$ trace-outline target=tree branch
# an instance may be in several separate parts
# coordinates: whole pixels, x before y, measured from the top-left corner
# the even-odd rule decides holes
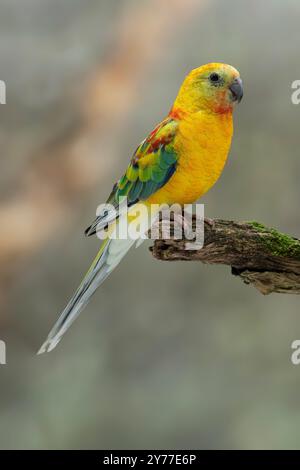
[[[165,239],[155,239],[154,246],[150,248],[154,257],[159,260],[172,261],[180,260],[191,261],[195,260],[208,264],[221,264],[231,266],[232,275],[238,276],[247,284],[252,284],[263,294],[268,294],[274,292],[300,294],[300,241],[293,237],[281,233],[256,222],[236,222],[217,219],[213,220],[206,219],[204,225],[204,245],[201,249],[189,250],[184,247],[187,240]],[[171,221],[171,233],[175,225]],[[193,222],[194,231],[196,226],[194,217]]]

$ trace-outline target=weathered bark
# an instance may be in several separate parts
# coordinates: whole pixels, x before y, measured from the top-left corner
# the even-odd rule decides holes
[[[245,283],[254,285],[261,293],[266,294],[274,292],[300,294],[300,241],[293,237],[281,233],[274,229],[266,227],[256,222],[238,222],[215,219],[211,220],[207,219],[204,225],[204,245],[201,249],[193,250],[185,249],[187,240],[165,239],[155,240],[154,245],[150,249],[156,259],[170,261],[181,260],[190,261],[194,260],[209,264],[222,264],[231,266],[232,274],[240,277]],[[192,224],[195,229],[195,217]]]

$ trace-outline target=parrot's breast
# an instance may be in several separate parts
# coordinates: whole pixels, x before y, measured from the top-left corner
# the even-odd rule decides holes
[[[221,174],[227,158],[231,143],[233,129],[232,118],[232,113],[219,114],[209,113],[196,113],[181,120],[174,143],[174,148],[178,156],[178,161],[176,171],[168,182],[159,190],[149,198],[148,202],[159,204],[165,203],[170,204],[176,203],[183,204],[193,203],[209,190],[215,183]]]

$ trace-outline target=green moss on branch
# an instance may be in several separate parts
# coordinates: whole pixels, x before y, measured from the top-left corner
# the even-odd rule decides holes
[[[266,227],[262,224],[255,221],[249,222],[249,223],[257,232],[264,233],[266,237],[260,237],[260,239],[264,245],[268,248],[271,253],[276,256],[288,257],[300,260],[300,241],[297,239],[288,235],[284,234],[273,228]]]

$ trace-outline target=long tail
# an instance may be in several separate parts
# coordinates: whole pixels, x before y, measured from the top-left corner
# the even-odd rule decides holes
[[[99,251],[90,268],[79,287],[51,330],[46,340],[37,353],[40,354],[53,350],[59,342],[65,333],[87,304],[96,290],[118,264],[136,240],[128,239],[112,239],[108,238],[103,241]]]

